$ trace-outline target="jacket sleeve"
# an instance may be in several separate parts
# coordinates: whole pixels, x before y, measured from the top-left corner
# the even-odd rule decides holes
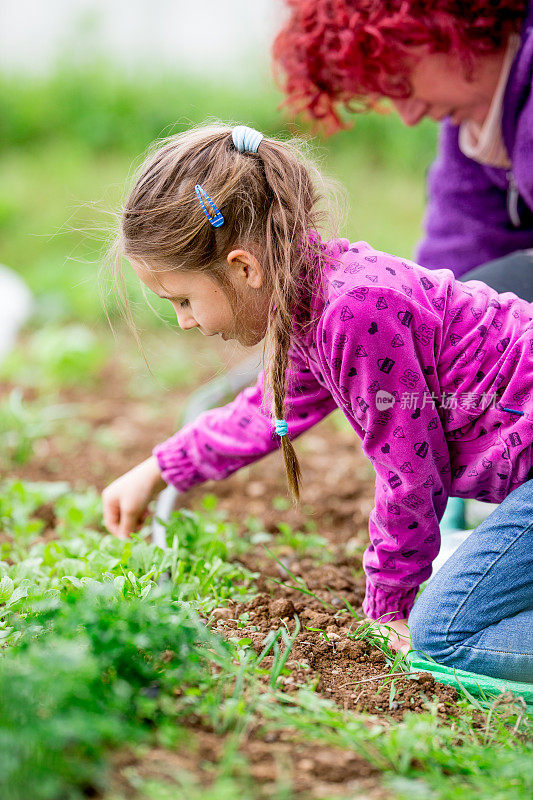
[[[438,395],[436,356],[439,346],[438,319],[395,289],[361,287],[335,299],[323,319],[321,355],[339,394],[338,402],[362,429],[363,451],[371,461],[376,472],[375,505],[369,517],[370,545],[363,555],[363,567],[367,578],[363,612],[375,620],[386,613],[385,621],[408,618],[419,587],[431,574],[431,564],[440,549],[439,522],[444,512],[450,487],[449,453],[441,421],[435,405]]]
[[[233,401],[224,406],[205,412],[166,441],[155,447],[153,452],[157,459],[164,480],[183,492],[207,480],[221,480],[239,469],[260,459],[280,446],[279,436],[275,432],[272,420],[265,400],[264,373],[260,372],[255,385],[240,392]],[[328,390],[318,382],[309,368],[304,355],[292,344],[289,354],[289,365],[286,398],[286,418],[289,436],[295,438],[317,423],[335,409],[336,405]]]
[[[416,258],[419,264],[428,268],[449,268],[458,277],[473,268],[516,251],[533,247],[533,214],[522,200],[513,196],[504,170],[487,168],[464,155],[458,146],[458,128],[445,122],[441,127],[438,157],[430,169],[427,184],[428,195],[424,224],[425,234],[417,249]],[[508,204],[515,202],[520,221],[516,227],[511,219]],[[491,178],[491,173],[498,176],[494,182]]]

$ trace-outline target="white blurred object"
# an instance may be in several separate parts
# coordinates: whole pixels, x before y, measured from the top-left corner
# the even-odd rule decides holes
[[[468,500],[466,507],[466,522],[469,528],[465,530],[449,530],[442,532],[441,543],[441,547],[438,555],[433,562],[433,570],[428,582],[434,577],[437,572],[458,548],[493,511],[498,508],[498,504],[483,503],[476,500]]]
[[[167,71],[208,78],[240,85],[269,79],[271,42],[283,18],[284,10],[279,0],[204,0],[200,3],[182,0],[0,0],[0,70],[5,73],[31,72],[40,76],[52,73],[58,66],[71,67],[93,64],[114,64],[133,73],[146,69],[155,74]],[[246,122],[246,112],[244,108],[241,122]]]
[[[31,314],[33,307],[33,299],[29,290],[22,280],[11,270],[0,264],[0,363],[14,345],[18,331]]]
[[[472,530],[448,530],[442,536],[440,550],[432,565],[432,573],[428,581],[429,583],[438,571],[443,565],[458,548],[473,532]]]

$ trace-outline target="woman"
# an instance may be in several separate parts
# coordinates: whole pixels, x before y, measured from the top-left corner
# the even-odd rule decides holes
[[[283,83],[290,104],[327,123],[331,130],[342,127],[338,109],[359,100],[363,108],[373,108],[381,97],[389,98],[406,124],[414,125],[427,116],[441,123],[439,154],[429,173],[425,234],[415,258],[421,265],[431,268],[448,267],[462,280],[481,279],[499,292],[512,291],[529,301],[533,301],[533,95],[531,90],[533,58],[533,1],[503,0],[497,3],[475,0],[467,4],[449,0],[423,4],[414,0],[285,0],[291,13],[274,44],[274,59],[284,74]]]

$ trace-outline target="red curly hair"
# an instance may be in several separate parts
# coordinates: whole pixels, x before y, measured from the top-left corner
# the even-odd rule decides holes
[[[520,29],[528,4],[527,0],[438,0],[429,3],[423,0],[283,0],[289,8],[289,17],[273,44],[273,56],[278,79],[287,97],[286,103],[296,111],[304,111],[315,119],[322,120],[331,131],[344,126],[339,115],[339,107],[344,106],[350,110],[365,110],[374,105],[376,97],[406,98],[410,95],[409,72],[418,59],[428,54],[454,52],[461,58],[467,75],[471,73],[474,57],[497,51],[505,42],[509,32]]]

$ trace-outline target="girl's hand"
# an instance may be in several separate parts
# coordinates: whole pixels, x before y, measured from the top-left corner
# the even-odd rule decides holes
[[[387,637],[389,646],[395,650],[400,650],[405,656],[411,648],[411,639],[409,630],[407,626],[407,619],[401,620],[396,620],[379,624],[376,620],[366,618],[357,624],[372,623],[372,629]],[[391,628],[390,633],[387,629]]]
[[[161,476],[157,460],[152,456],[135,467],[117,479],[104,489],[102,495],[104,522],[110,533],[121,539],[126,539],[131,532],[138,529],[146,517],[146,509],[151,499],[166,486]]]

